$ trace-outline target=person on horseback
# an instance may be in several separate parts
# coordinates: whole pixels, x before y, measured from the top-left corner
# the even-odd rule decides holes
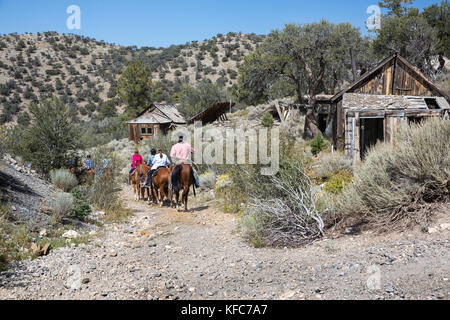
[[[106,159],[106,158],[102,160],[103,164],[99,171],[97,172],[97,176],[101,176],[101,175],[105,169],[106,170],[109,167],[110,159]]]
[[[151,154],[148,159],[147,164],[147,166],[152,166],[152,164],[157,152],[155,152],[157,151],[153,148],[152,147]]]
[[[91,156],[89,155],[87,155],[84,165],[84,170],[88,171],[93,169],[93,164],[91,158]]]
[[[131,169],[129,172],[129,180],[128,182],[130,183],[131,176],[133,173],[136,167],[137,166],[142,164],[143,160],[142,156],[139,154],[139,150],[136,148],[134,152],[134,156],[133,154],[132,159]]]
[[[172,147],[170,154],[174,166],[184,163],[188,164],[192,167],[194,175],[195,181],[195,185],[198,189],[200,186],[198,174],[192,164],[192,161],[190,160],[191,154],[194,154],[195,152],[194,148],[188,143],[183,142],[184,139],[183,136],[179,136],[179,142]],[[169,184],[169,188],[172,188],[172,175],[171,173]]]
[[[164,167],[166,168],[170,166],[170,161],[167,156],[167,155],[163,153],[162,148],[158,149],[158,155],[155,155],[151,165],[152,165],[151,171],[150,169],[147,176],[146,185],[146,186],[150,186],[151,184],[151,178],[154,172],[158,170],[159,168]]]

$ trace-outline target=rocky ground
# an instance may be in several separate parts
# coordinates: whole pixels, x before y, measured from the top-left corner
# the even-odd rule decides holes
[[[41,210],[44,200],[54,195],[57,191],[55,187],[43,180],[32,170],[18,164],[15,160],[8,156],[5,156],[4,160],[0,160],[0,198],[9,203],[11,208],[12,219],[19,224],[26,224],[32,229],[38,231],[43,228],[48,227],[49,223],[49,216]]]
[[[215,200],[206,201],[204,195],[191,204],[193,212],[182,213],[166,208],[156,208],[134,201],[130,186],[125,186],[121,195],[134,214],[127,223],[107,225],[103,234],[88,245],[83,244],[54,250],[49,255],[32,260],[16,263],[7,271],[0,274],[0,299],[448,299],[450,291],[449,282],[449,251],[450,245],[448,213],[449,207],[444,205],[429,234],[418,231],[385,235],[364,234],[324,240],[303,248],[268,248],[256,249],[247,245],[236,230],[239,222],[234,215],[221,213]]]

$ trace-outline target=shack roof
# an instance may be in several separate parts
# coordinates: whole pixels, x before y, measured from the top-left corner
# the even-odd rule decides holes
[[[342,105],[343,109],[363,111],[366,110],[427,110],[431,109],[450,110],[450,106],[444,97],[433,97],[411,96],[389,95],[358,94],[358,93],[345,93],[343,96],[343,100]]]
[[[179,124],[186,124],[186,120],[184,118],[179,112],[176,105],[160,104],[152,104],[147,108],[136,118],[128,122],[128,124],[166,124],[170,123]]]
[[[192,123],[196,121],[201,121],[204,123],[210,123],[215,121],[221,116],[231,109],[235,104],[236,103],[226,102],[218,102],[194,116],[189,120],[189,123]]]

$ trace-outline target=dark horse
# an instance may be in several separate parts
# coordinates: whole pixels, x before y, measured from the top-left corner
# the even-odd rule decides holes
[[[182,202],[184,206],[185,211],[189,211],[187,206],[189,190],[191,185],[193,185],[194,196],[196,196],[195,185],[195,180],[193,170],[190,164],[181,164],[174,167],[172,175],[172,188],[169,192],[169,196],[171,204],[173,203],[173,195],[175,192],[176,198],[175,208],[177,209],[179,202],[179,194],[181,190],[183,190],[182,197]]]

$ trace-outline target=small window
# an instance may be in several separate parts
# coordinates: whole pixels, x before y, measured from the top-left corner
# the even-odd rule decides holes
[[[153,135],[153,128],[151,127],[144,127],[140,129],[142,130],[141,131],[142,135]]]
[[[422,117],[411,116],[407,118],[408,120],[408,124],[414,123],[418,124],[422,123],[425,118],[423,117]]]
[[[436,100],[436,98],[426,98],[424,99],[426,103],[428,108],[433,110],[440,109],[441,109]]]

